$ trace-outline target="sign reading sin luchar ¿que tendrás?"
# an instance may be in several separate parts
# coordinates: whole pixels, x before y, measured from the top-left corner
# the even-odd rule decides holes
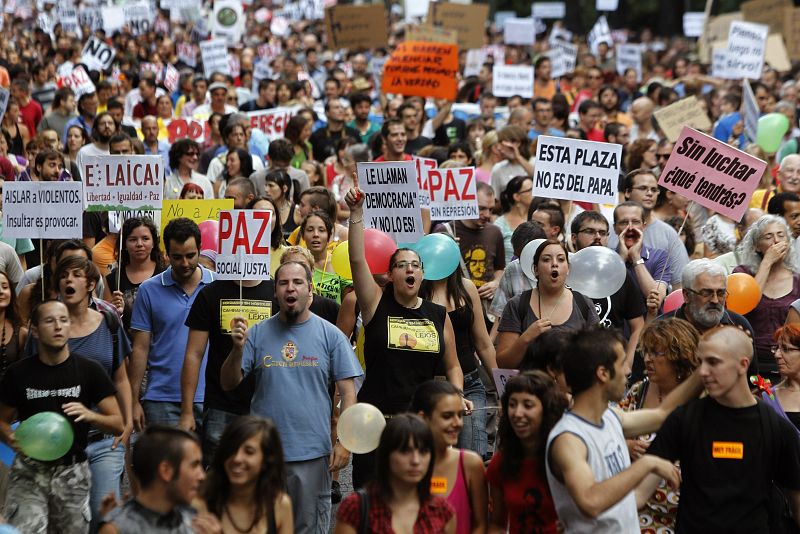
[[[684,127],[666,165],[659,178],[659,185],[735,220],[740,220],[747,208],[749,199],[760,181],[766,166],[765,162],[689,127]]]

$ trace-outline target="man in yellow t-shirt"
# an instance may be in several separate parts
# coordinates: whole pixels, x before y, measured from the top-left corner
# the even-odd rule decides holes
[[[766,211],[766,206],[774,194],[784,192],[788,192],[800,194],[800,154],[790,154],[781,161],[778,177],[779,186],[777,188],[771,187],[768,189],[759,189],[754,192],[749,205],[750,208],[757,208]]]

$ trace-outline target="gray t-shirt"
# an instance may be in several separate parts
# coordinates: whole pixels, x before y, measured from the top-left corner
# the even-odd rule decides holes
[[[132,498],[123,505],[112,510],[108,515],[104,517],[101,523],[112,523],[121,534],[134,533],[163,534],[191,534],[196,533],[191,524],[196,513],[195,509],[186,507],[177,508],[166,514],[161,514],[145,507]]]
[[[255,391],[251,401],[251,412],[256,415],[272,418],[281,434],[285,460],[290,462],[317,459],[331,453],[330,425],[331,402],[327,387],[331,380],[336,381],[357,377],[363,373],[348,339],[338,328],[314,314],[305,322],[287,325],[278,314],[250,328],[243,353],[242,370],[245,375],[255,373]]]

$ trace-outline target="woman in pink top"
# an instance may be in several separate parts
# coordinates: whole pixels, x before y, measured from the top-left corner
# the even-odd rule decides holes
[[[431,380],[420,385],[417,389],[412,400],[411,411],[416,412],[423,418],[431,429],[434,439],[435,461],[431,484],[431,494],[443,497],[452,505],[456,512],[456,534],[485,533],[487,528],[487,488],[482,459],[472,451],[454,448],[458,440],[459,434],[464,425],[461,392],[449,382]]]

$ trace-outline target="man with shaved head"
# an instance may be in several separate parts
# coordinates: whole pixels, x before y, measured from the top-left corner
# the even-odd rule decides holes
[[[633,101],[629,110],[634,123],[630,130],[630,136],[631,142],[638,139],[651,139],[658,142],[660,139],[653,125],[652,119],[655,105],[651,99],[645,96],[643,96]]]
[[[738,532],[759,533],[788,532],[781,527],[781,513],[774,513],[774,505],[784,499],[773,494],[773,485],[780,486],[791,505],[796,522],[800,517],[800,442],[797,431],[791,423],[766,404],[756,400],[750,390],[748,369],[754,353],[751,339],[746,332],[734,326],[719,326],[706,331],[696,349],[700,365],[697,370],[708,395],[676,409],[666,420],[647,453],[680,463],[682,482],[676,529],[677,533],[702,532]]]

